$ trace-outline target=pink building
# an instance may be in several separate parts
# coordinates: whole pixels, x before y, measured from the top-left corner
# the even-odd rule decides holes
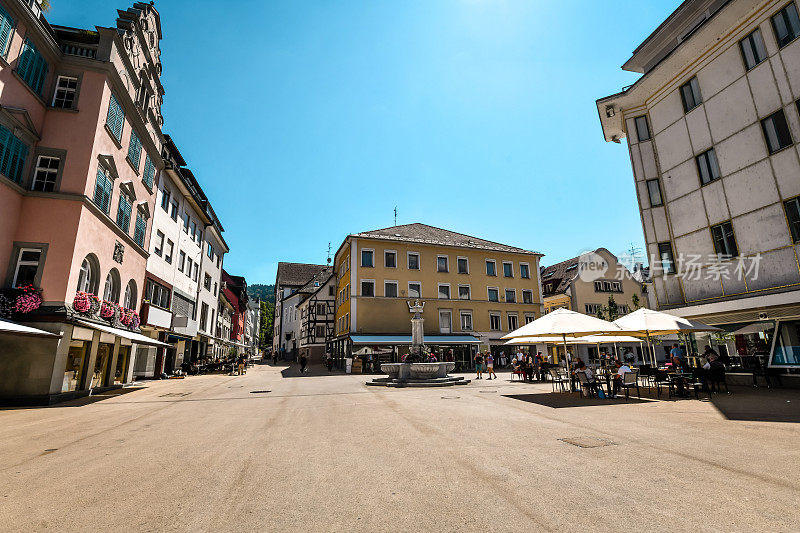
[[[60,340],[25,341],[25,350],[0,341],[0,400],[50,402],[87,393],[90,388],[112,387],[131,379],[131,356],[138,344],[160,344],[138,333],[138,311],[143,291],[151,222],[162,159],[162,98],[160,50],[161,29],[159,13],[151,3],[135,2],[129,10],[119,10],[115,26],[86,30],[50,25],[38,11],[38,0],[0,0],[0,265],[7,270],[3,284],[7,307],[20,294],[12,289],[32,285],[41,291],[41,307],[26,313],[14,312],[12,319],[61,335]],[[114,305],[104,304],[100,310],[90,296],[76,293],[90,293]]]

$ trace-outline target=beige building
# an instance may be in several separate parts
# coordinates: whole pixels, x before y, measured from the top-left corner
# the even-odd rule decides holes
[[[375,353],[396,359],[410,344],[410,315],[407,301],[419,300],[426,304],[423,315],[426,345],[443,354],[452,349],[457,361],[468,365],[472,352],[479,347],[499,352],[502,348],[501,336],[542,315],[542,301],[539,268],[541,254],[417,223],[349,235],[337,251],[334,264],[337,283],[335,334],[332,350],[336,358],[345,357],[365,346],[372,347]]]
[[[800,119],[797,102],[800,97],[800,24],[797,2],[753,0],[690,0],[682,3],[634,52],[622,69],[643,73],[640,79],[625,90],[596,102],[606,141],[627,139],[645,236],[651,261],[652,282],[657,308],[721,326],[733,335],[722,345],[733,355],[771,354],[770,364],[777,367],[800,366],[800,158],[796,141],[800,139]]]

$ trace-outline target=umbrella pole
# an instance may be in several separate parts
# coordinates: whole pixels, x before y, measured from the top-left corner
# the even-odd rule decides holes
[[[566,376],[569,381],[570,385],[570,392],[574,392],[572,386],[572,381],[570,371],[570,361],[568,356],[566,338],[565,334],[562,334],[562,337],[565,351],[564,358],[565,360]]]

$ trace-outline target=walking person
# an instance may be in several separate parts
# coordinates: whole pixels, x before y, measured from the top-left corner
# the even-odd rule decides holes
[[[494,371],[494,358],[490,351],[486,357],[486,370],[489,380],[493,379],[493,375],[495,380],[497,377]]]
[[[301,374],[307,372],[307,358],[305,352],[302,352],[300,356],[300,366],[301,364],[300,372]]]
[[[238,375],[243,375],[245,372],[245,360],[243,355],[240,355],[238,359]]]
[[[476,372],[477,374],[476,379],[482,379],[483,368],[484,356],[478,351],[474,359]]]
[[[326,354],[326,366],[329,372],[332,372],[333,364],[333,360],[332,355],[329,351]]]

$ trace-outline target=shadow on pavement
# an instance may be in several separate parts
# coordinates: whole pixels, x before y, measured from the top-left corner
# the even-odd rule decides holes
[[[335,368],[329,372],[324,365],[311,365],[307,367],[306,372],[302,373],[300,371],[300,365],[295,363],[280,371],[283,378],[310,377],[319,376],[340,375],[344,374],[344,372]]]
[[[800,423],[800,390],[790,389],[755,389],[743,387],[731,387],[731,394],[719,393],[712,395],[710,401],[721,414],[730,420]]]
[[[10,406],[0,407],[0,411],[31,409],[53,408],[80,407],[123,395],[146,388],[144,385],[137,387],[128,387],[99,392],[88,396],[49,405],[32,405]]]
[[[554,393],[504,395],[502,396],[557,409],[562,408],[597,406],[611,406],[641,403],[651,403],[653,400],[641,398],[630,397],[626,403],[625,398],[617,399],[607,399],[587,398],[583,397],[578,393],[565,393],[558,392]]]

